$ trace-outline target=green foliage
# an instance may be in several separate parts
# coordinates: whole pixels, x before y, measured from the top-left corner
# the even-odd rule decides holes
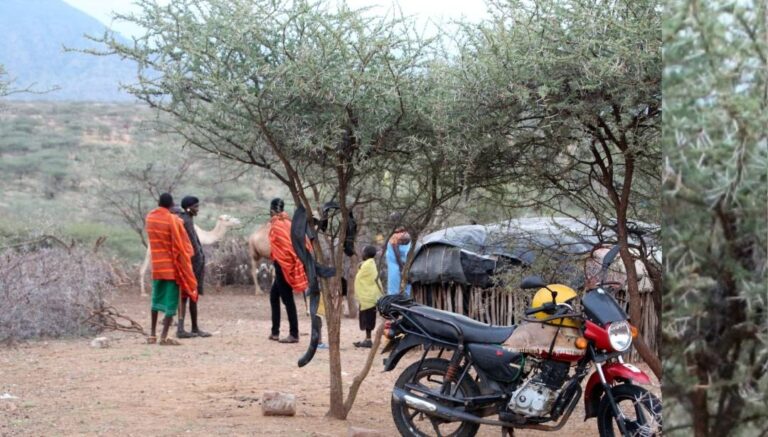
[[[540,188],[542,181],[605,217],[615,210],[619,221],[626,221],[628,208],[633,218],[659,218],[650,188],[657,172],[647,172],[633,185],[634,174],[659,165],[660,73],[659,39],[647,30],[659,27],[659,4],[655,1],[537,2],[495,2],[495,18],[468,32],[458,58],[415,32],[411,21],[398,17],[375,17],[328,2],[247,0],[181,0],[162,6],[153,1],[139,0],[140,13],[119,18],[146,28],[148,33],[128,44],[106,34],[104,51],[139,63],[139,81],[127,90],[171,119],[163,128],[181,136],[189,144],[214,155],[267,170],[290,189],[294,202],[313,208],[334,197],[344,212],[355,205],[366,204],[368,217],[386,218],[391,211],[400,211],[414,238],[431,223],[438,208],[449,209],[461,195],[477,189],[495,189],[518,177],[536,175],[525,183]],[[331,414],[339,418],[342,398],[338,360],[339,298],[327,308],[332,357]],[[602,188],[590,185],[590,172],[602,166]],[[578,188],[589,188],[599,195],[584,200]],[[607,192],[614,195],[611,201],[594,205],[588,200],[605,199]],[[554,183],[560,178],[573,186],[566,190]],[[331,261],[341,265],[339,245]]]
[[[137,240],[134,233],[122,226],[112,225],[90,222],[79,222],[64,224],[58,233],[67,239],[73,240],[79,245],[92,248],[100,237],[106,237],[105,247],[107,252],[121,260],[133,263],[141,262],[145,256],[146,250],[141,244],[137,244]]]
[[[611,190],[619,191],[630,181],[629,217],[657,224],[660,218],[658,165],[661,157],[660,135],[661,77],[660,34],[648,30],[660,28],[661,15],[659,1],[548,1],[530,2],[509,0],[491,2],[494,19],[475,28],[469,27],[463,46],[460,72],[463,77],[461,99],[474,105],[462,111],[467,123],[483,133],[497,133],[509,144],[506,153],[517,155],[515,188],[506,192],[515,202],[546,198],[550,206],[563,210],[576,208],[592,213],[604,222],[615,216],[617,207],[609,195]],[[634,174],[626,181],[627,161],[632,161]]]
[[[768,200],[768,140],[764,126],[768,125],[768,81],[766,4],[762,2],[733,2],[712,0],[700,2],[673,1],[664,28],[664,100],[665,114],[664,141],[667,154],[664,171],[664,237],[669,247],[665,253],[664,302],[665,400],[674,401],[674,414],[665,414],[665,423],[698,435],[753,435],[765,432],[768,422],[765,407],[768,392],[765,308],[766,248],[768,235],[766,207]]]
[[[146,108],[138,105],[65,103],[28,103],[7,102],[0,115],[0,247],[36,239],[43,234],[55,235],[68,243],[71,239],[90,247],[100,235],[108,237],[100,252],[119,257],[120,262],[135,263],[142,259],[145,250],[138,235],[125,224],[115,209],[108,206],[101,195],[105,186],[115,191],[127,193],[146,193],[146,209],[155,204],[145,185],[133,183],[124,176],[126,171],[142,172],[150,163],[160,174],[188,157],[193,162],[186,180],[176,186],[175,196],[180,197],[193,193],[203,200],[200,223],[206,230],[212,228],[218,215],[229,214],[238,217],[247,225],[240,232],[245,235],[266,219],[264,214],[269,196],[284,195],[284,190],[260,172],[248,171],[216,159],[203,159],[181,150],[181,139],[155,131],[156,117]]]

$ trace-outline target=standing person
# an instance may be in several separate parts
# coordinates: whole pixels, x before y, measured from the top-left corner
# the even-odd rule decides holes
[[[170,326],[178,307],[180,293],[186,293],[192,301],[197,301],[197,282],[192,267],[191,258],[194,252],[192,246],[185,230],[183,221],[169,210],[174,206],[172,195],[164,193],[159,197],[158,207],[149,212],[145,220],[146,224],[146,230],[151,250],[152,276],[151,333],[147,343],[153,344],[157,342],[156,331],[158,312],[162,311],[165,315],[159,345],[181,345],[178,341],[167,338]]]
[[[194,254],[191,259],[192,267],[197,283],[197,289],[198,297],[204,293],[203,289],[205,262],[205,256],[202,245],[196,232],[193,219],[199,214],[199,199],[194,196],[185,196],[181,202],[181,209],[177,214],[182,218],[187,235],[193,248]],[[210,337],[211,334],[200,329],[198,325],[198,319],[197,302],[191,300],[184,294],[181,299],[181,306],[177,326],[177,338]],[[191,321],[191,332],[184,331],[184,324],[186,313],[187,301],[189,300],[189,310]]]
[[[355,297],[360,305],[359,318],[359,328],[367,334],[365,340],[353,343],[355,347],[372,348],[371,333],[375,327],[376,321],[376,303],[382,295],[382,288],[378,278],[378,273],[375,262],[376,247],[368,245],[363,250],[363,260],[354,279],[355,293]]]
[[[293,292],[302,293],[308,288],[308,280],[302,263],[297,257],[292,245],[291,236],[291,221],[288,215],[284,210],[284,203],[282,199],[276,198],[270,202],[270,223],[269,238],[271,249],[271,257],[274,262],[275,272],[275,278],[270,293],[270,302],[272,314],[272,327],[269,339],[285,343],[295,343],[299,341],[297,312]],[[279,338],[281,312],[280,305],[281,299],[286,309],[289,323],[289,335],[283,338]]]
[[[399,294],[400,290],[401,275],[404,265],[411,243],[411,238],[409,233],[402,227],[398,227],[387,243],[386,248],[387,272],[387,295]],[[395,222],[400,220],[399,214],[395,213],[389,219]],[[405,295],[410,296],[411,292],[411,285],[407,284],[405,291]]]

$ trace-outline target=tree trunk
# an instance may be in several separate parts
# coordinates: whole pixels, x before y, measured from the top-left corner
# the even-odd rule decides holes
[[[334,287],[339,281],[337,276],[329,281],[323,281],[330,285],[323,294],[327,298],[325,302],[325,308],[327,324],[329,351],[330,396],[330,406],[327,416],[339,419],[345,419],[343,390],[341,373],[340,342],[341,312],[341,303],[339,287]]]
[[[372,366],[373,361],[380,345],[384,328],[384,324],[380,323],[374,334],[374,341],[363,368],[358,375],[355,376],[351,386],[350,386],[347,398],[344,404],[344,416],[340,419],[345,419],[351,410],[362,382],[367,376]]]

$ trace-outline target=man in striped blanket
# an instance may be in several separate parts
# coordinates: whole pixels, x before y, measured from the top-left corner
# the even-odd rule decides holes
[[[270,301],[272,316],[272,327],[269,339],[285,343],[297,343],[299,339],[297,313],[293,293],[302,293],[308,288],[308,280],[302,263],[296,255],[291,242],[291,220],[284,210],[284,203],[282,199],[276,198],[271,201],[270,208],[270,223],[269,238],[271,249],[271,257],[274,262],[275,272],[275,278],[270,293]],[[286,309],[289,325],[289,335],[283,338],[279,338],[281,312],[280,303],[281,299]]]
[[[159,342],[160,345],[180,345],[178,341],[168,338],[169,329],[178,308],[181,293],[185,293],[193,302],[197,302],[197,282],[192,267],[191,258],[194,252],[182,220],[169,210],[174,205],[172,196],[168,193],[164,193],[159,197],[158,207],[149,212],[145,220],[151,253],[153,286],[152,291],[151,318],[151,332],[147,342],[152,344],[157,342],[156,328],[159,311],[164,313],[163,326]]]

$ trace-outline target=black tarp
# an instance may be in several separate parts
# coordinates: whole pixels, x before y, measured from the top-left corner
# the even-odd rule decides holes
[[[596,226],[594,220],[579,220],[562,217],[534,217],[514,219],[495,224],[458,226],[440,230],[427,235],[419,241],[409,278],[410,283],[433,284],[453,282],[463,284],[484,287],[492,286],[492,276],[503,265],[530,265],[542,257],[556,261],[559,276],[575,278],[582,267],[577,263],[599,243],[615,235],[609,227]]]

